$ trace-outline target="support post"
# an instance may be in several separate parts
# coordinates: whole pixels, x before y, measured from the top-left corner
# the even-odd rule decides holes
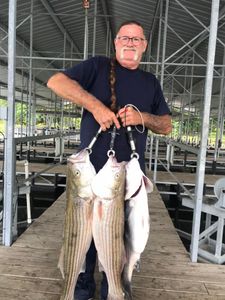
[[[217,35],[219,8],[220,0],[212,0],[211,14],[210,31],[208,46],[207,70],[204,94],[204,105],[202,125],[200,147],[198,157],[197,172],[196,177],[195,200],[196,198],[193,217],[192,235],[191,244],[191,258],[192,262],[197,262],[199,241],[200,228],[201,214],[203,193],[203,189],[205,173],[206,154],[208,134],[209,130],[209,121],[212,91],[213,73],[214,66]]]
[[[161,87],[163,91],[164,77],[165,61],[166,51],[166,47],[167,33],[168,17],[169,1],[170,0],[166,0],[165,15],[164,31],[163,42],[162,57],[161,74]]]
[[[14,132],[15,110],[15,84],[16,44],[16,14],[17,0],[9,0],[9,8],[8,31],[8,92],[7,115],[7,126],[5,152],[4,180],[4,198],[3,221],[3,245],[8,246],[12,245],[13,237],[13,220],[15,213],[14,207],[16,207],[15,202],[14,194],[15,180],[15,147]]]

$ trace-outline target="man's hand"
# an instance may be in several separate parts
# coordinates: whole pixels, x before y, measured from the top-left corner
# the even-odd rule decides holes
[[[137,125],[143,125],[154,133],[166,135],[170,133],[172,129],[172,127],[171,116],[167,114],[163,115],[155,115],[144,112],[140,112],[136,110],[132,107],[127,106],[127,107],[120,109],[118,113],[118,116],[121,120],[122,126]]]
[[[113,112],[107,107],[102,103],[96,101],[94,108],[91,111],[95,119],[100,125],[102,130],[104,131],[111,127],[111,125],[115,124],[116,128],[118,129],[120,128],[120,124],[114,112]]]
[[[123,126],[136,125],[142,124],[142,120],[139,112],[133,108],[128,106],[128,107],[123,108],[119,110],[118,115],[120,119]]]

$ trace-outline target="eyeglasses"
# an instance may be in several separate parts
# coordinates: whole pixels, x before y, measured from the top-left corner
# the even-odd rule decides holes
[[[141,42],[145,40],[144,38],[136,37],[120,36],[118,36],[117,39],[119,39],[122,45],[124,46],[128,44],[130,40],[132,41],[133,45],[138,46],[142,43]]]

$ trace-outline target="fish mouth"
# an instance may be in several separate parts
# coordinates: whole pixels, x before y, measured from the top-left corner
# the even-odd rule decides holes
[[[87,157],[89,156],[88,152],[84,149],[85,150],[82,150],[79,152],[71,155],[67,160],[67,162],[73,164],[77,162],[85,162],[87,161]]]
[[[115,156],[111,155],[111,157],[110,155],[108,161],[111,167],[116,168],[122,167],[125,166],[126,162],[122,161],[123,162],[118,162]]]

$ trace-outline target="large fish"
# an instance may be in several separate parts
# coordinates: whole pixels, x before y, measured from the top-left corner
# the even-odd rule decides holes
[[[106,274],[109,286],[108,293],[108,300],[120,300],[124,299],[124,295],[121,282],[121,275],[125,260],[125,252],[123,236],[124,234],[124,207],[125,185],[125,162],[118,163],[116,159],[112,156],[109,156],[109,158],[103,167],[95,177],[92,183],[92,187],[93,191],[96,196],[94,201],[93,224],[93,236],[98,255],[99,262],[102,269]]]
[[[150,224],[149,212],[148,205],[148,197],[147,193],[151,192],[153,190],[153,186],[151,182],[144,174],[141,169],[137,158],[134,157],[127,163],[126,168],[126,179],[125,212],[125,233],[124,237],[125,241],[126,257],[126,263],[122,274],[123,284],[126,294],[126,299],[132,299],[131,282],[134,268],[138,266],[141,254],[144,250],[149,236]]]
[[[96,173],[94,167],[90,161],[88,151],[84,150],[72,155],[68,158],[67,169],[66,198],[67,202],[66,207],[64,229],[64,239],[58,265],[62,273],[64,280],[64,287],[60,300],[74,300],[74,291],[78,276],[84,264],[86,254],[90,246],[92,238],[92,224],[93,202],[93,193],[91,187],[91,183]]]

